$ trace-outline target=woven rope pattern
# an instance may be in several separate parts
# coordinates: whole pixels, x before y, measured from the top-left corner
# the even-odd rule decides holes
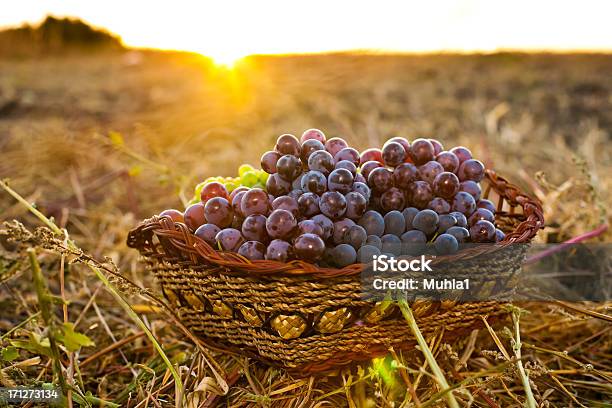
[[[241,352],[267,362],[289,368],[300,374],[326,371],[342,365],[384,354],[390,346],[400,349],[412,348],[414,340],[397,306],[362,300],[361,265],[352,265],[342,269],[325,268],[299,261],[284,263],[269,261],[250,261],[234,253],[217,251],[194,235],[182,224],[172,222],[169,218],[152,217],[130,232],[127,245],[139,249],[148,268],[155,275],[164,295],[186,325],[204,340],[218,347]],[[521,245],[519,250],[507,251],[512,243],[527,243],[543,225],[542,209],[539,203],[521,193],[519,189],[491,171],[487,171],[483,197],[493,199],[492,192],[497,194],[497,225],[506,232],[506,239],[499,244],[463,250],[454,255],[437,257],[432,263],[436,272],[442,274],[452,271],[457,278],[469,277],[477,291],[489,291],[497,285],[506,285],[519,271],[525,256],[526,246]],[[480,325],[480,315],[499,316],[504,313],[497,302],[470,303],[417,301],[411,305],[422,331],[427,335],[443,329],[448,340]]]

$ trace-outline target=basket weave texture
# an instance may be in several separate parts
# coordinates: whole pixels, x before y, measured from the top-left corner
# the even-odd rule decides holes
[[[235,253],[218,251],[191,233],[184,224],[174,222],[168,217],[153,216],[128,234],[128,246],[139,250],[147,267],[154,275],[165,297],[186,325],[207,343],[219,348],[248,355],[262,361],[289,369],[298,374],[309,374],[331,370],[347,364],[385,354],[392,345],[397,351],[414,347],[415,341],[399,310],[393,303],[368,301],[363,298],[360,274],[365,265],[354,264],[342,269],[324,268],[301,261],[282,263],[274,261],[250,261]],[[464,249],[453,255],[436,257],[432,262],[435,270],[443,271],[461,264],[462,274],[470,276],[478,290],[487,291],[495,286],[505,285],[520,272],[528,245],[519,245],[517,250],[507,251],[514,244],[527,244],[544,224],[541,205],[489,169],[486,174],[483,196],[497,203],[496,223],[506,234],[505,240],[495,245]],[[423,335],[442,333],[447,342],[481,325],[483,315],[494,319],[507,313],[498,301],[467,302],[415,300],[411,306]]]

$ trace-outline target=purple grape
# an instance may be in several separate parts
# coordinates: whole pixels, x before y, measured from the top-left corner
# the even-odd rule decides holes
[[[495,233],[496,229],[494,225],[490,222],[485,220],[480,220],[470,227],[470,235],[472,242],[480,243],[493,242],[495,239]]]
[[[343,139],[338,137],[336,137],[329,139],[325,144],[325,148],[334,158],[337,153],[343,149],[348,147],[348,146],[347,142]]]
[[[472,159],[472,154],[470,150],[465,147],[461,146],[451,148],[450,152],[454,154],[458,159],[460,164],[467,160]]]
[[[325,244],[321,238],[317,235],[308,233],[299,236],[294,240],[293,248],[296,256],[300,259],[311,262],[315,262],[321,258],[325,250]]]
[[[454,226],[456,226],[457,222],[456,218],[453,216],[449,214],[444,214],[439,216],[438,229],[437,233],[444,233],[450,228]]]
[[[391,234],[395,235],[399,237],[405,230],[406,224],[404,216],[402,213],[396,210],[394,210],[387,213],[384,217],[384,221],[385,227],[384,234]]]
[[[350,162],[357,166],[359,165],[360,161],[360,155],[358,151],[350,147],[346,147],[339,151],[334,155],[334,162],[338,163],[345,160]]]
[[[354,182],[351,190],[360,194],[368,201],[371,195],[371,191],[367,184],[362,182]]]
[[[323,194],[327,189],[327,180],[325,176],[321,172],[317,171],[309,171],[302,177],[301,182],[301,187],[304,192],[310,192],[319,195]]]
[[[381,195],[380,202],[383,211],[388,212],[394,210],[402,210],[405,204],[405,200],[404,193],[400,190],[398,188],[392,187]]]
[[[407,139],[406,139],[402,137],[394,137],[386,141],[383,147],[390,143],[398,143],[403,147],[407,157],[411,149],[410,144]],[[383,161],[381,160],[380,160],[378,161]]]
[[[205,217],[208,222],[216,225],[222,228],[228,227],[232,224],[233,216],[233,210],[230,204],[227,199],[220,197],[215,197],[208,200],[205,206]]]
[[[412,183],[409,191],[409,195],[411,204],[415,207],[422,209],[426,208],[429,203],[433,197],[433,193],[430,184],[424,181],[419,180]]]
[[[332,220],[322,214],[316,214],[311,220],[318,224],[322,228],[323,232],[322,236],[321,236],[324,240],[328,240],[332,235],[334,228],[334,224]]]
[[[217,226],[208,222],[207,224],[204,224],[197,228],[194,234],[203,240],[207,243],[214,248],[216,243],[216,239],[215,238],[218,233],[221,229]]]
[[[386,234],[381,237],[382,247],[382,253],[390,253],[396,256],[401,255],[402,247],[402,242],[398,236],[391,234]]]
[[[417,167],[410,163],[403,163],[398,166],[394,169],[393,174],[395,186],[404,190],[408,190],[413,182],[417,180],[419,173]]]
[[[325,146],[319,141],[315,139],[310,139],[303,142],[302,145],[300,157],[301,161],[306,165],[310,156],[313,152],[317,151],[321,151],[325,150]]]
[[[376,235],[368,235],[365,244],[367,245],[376,247],[379,251],[382,249],[382,241],[380,237]]]
[[[301,235],[307,233],[315,234],[324,239],[324,233],[323,229],[319,224],[312,220],[303,220],[298,223],[298,235]]]
[[[460,189],[460,183],[458,177],[453,173],[444,171],[436,176],[433,182],[433,190],[434,194],[444,198],[449,199],[453,198]]]
[[[362,164],[360,170],[361,173],[366,179],[367,180],[371,171],[377,168],[382,168],[383,166],[380,162],[376,161],[369,161]]]
[[[283,209],[291,212],[295,217],[299,217],[299,209],[298,205],[297,200],[289,196],[281,196],[274,199],[272,203],[272,209],[274,210],[279,209]]]
[[[269,212],[271,207],[268,195],[264,190],[257,188],[253,188],[245,193],[241,201],[241,213],[246,217],[253,214],[258,214],[267,215]],[[269,180],[274,177],[274,175],[270,175]]]
[[[275,150],[282,155],[289,155],[300,156],[301,146],[299,140],[294,136],[290,134],[284,134],[278,137],[276,144]]]
[[[244,238],[250,241],[258,241],[263,243],[268,242],[269,238],[266,229],[266,217],[260,214],[254,214],[249,216],[243,221],[241,229]]]
[[[240,246],[238,250],[238,254],[239,254],[250,260],[263,260],[266,249],[265,245],[260,242],[256,241],[247,241]]]
[[[344,218],[333,223],[333,230],[331,240],[333,244],[337,245],[343,242],[344,235],[349,228],[356,225],[354,221],[348,218]]]
[[[367,201],[361,193],[352,191],[345,195],[346,203],[346,211],[345,216],[352,219],[357,219],[361,217],[365,212],[367,208]]]
[[[347,207],[347,203],[345,198],[343,194],[337,191],[328,191],[321,196],[319,203],[320,211],[325,215],[333,220],[341,218],[346,212]]]
[[[327,183],[329,191],[335,191],[344,194],[348,193],[351,190],[354,178],[350,171],[343,169],[336,169],[331,172],[328,177]]]
[[[443,151],[444,151],[443,145],[437,140],[435,139],[428,139],[434,148],[434,156],[436,156]]]
[[[266,221],[266,230],[271,238],[276,239],[289,239],[293,234],[297,226],[297,222],[294,216],[289,211],[281,209],[272,211]]]
[[[461,181],[472,180],[476,182],[480,182],[484,178],[485,172],[485,168],[482,162],[474,159],[470,159],[463,162],[460,166],[457,175]]]
[[[481,189],[480,184],[472,180],[468,180],[460,183],[460,190],[463,191],[470,193],[478,203],[479,198],[480,200],[482,190]]]
[[[414,218],[419,211],[417,208],[411,207],[407,207],[409,208],[405,208],[402,212],[405,222],[405,230],[408,231],[413,229],[413,225],[412,223]]]
[[[310,217],[320,212],[319,204],[320,200],[319,196],[313,193],[307,192],[309,193],[303,193],[298,199],[298,206],[301,214],[306,217]]]
[[[236,252],[236,251],[244,241],[244,240],[241,234],[237,229],[231,228],[226,228],[220,230],[215,237],[216,244],[219,249],[226,251],[231,251]]]
[[[357,262],[364,264],[372,263],[374,256],[381,254],[380,249],[374,246],[368,245],[364,245],[357,250]]]
[[[294,179],[291,184],[291,190],[300,189],[301,189],[301,183],[302,179],[306,173],[307,172],[302,172],[299,176]]]
[[[368,179],[368,185],[375,193],[380,194],[388,190],[393,187],[394,183],[393,178],[393,173],[389,170],[383,167],[373,169],[369,174]]]
[[[490,211],[491,211],[494,215],[497,210],[495,204],[491,201],[487,199],[481,199],[476,202],[477,209],[478,208],[482,208],[486,209]]]
[[[361,174],[360,173],[356,173],[354,176],[354,183],[359,182],[367,185],[367,181],[365,177]]]
[[[291,183],[288,181],[283,179],[278,173],[274,173],[269,176],[266,182],[266,190],[274,196],[279,196],[287,194],[291,189]]]
[[[277,261],[285,263],[293,257],[293,249],[291,245],[287,242],[279,239],[274,239],[276,240],[271,241],[266,251],[265,258],[267,260]]]
[[[166,209],[159,214],[159,217],[169,217],[173,222],[178,223],[184,223],[184,214],[178,210],[174,209]]]
[[[406,152],[404,148],[400,143],[395,142],[391,142],[385,144],[382,150],[382,155],[384,164],[390,167],[394,167],[399,165],[404,162]]]
[[[335,169],[335,163],[332,155],[328,152],[324,150],[313,151],[308,160],[308,169],[318,171],[322,173],[326,176]]]
[[[495,242],[499,242],[505,239],[505,233],[499,229],[496,229],[495,234]]]
[[[288,197],[293,198],[297,202],[299,198],[303,193],[304,195],[304,191],[300,188],[301,189],[295,189],[291,191],[287,194]]]
[[[367,234],[364,228],[358,225],[353,225],[346,230],[343,237],[343,243],[348,244],[352,246],[357,250],[366,243]]]
[[[349,171],[350,171],[353,176],[354,177],[357,173],[357,166],[350,161],[346,160],[341,160],[335,165],[335,169],[345,169]]]
[[[372,210],[368,211],[359,219],[358,224],[364,228],[369,235],[375,235],[380,237],[384,234],[385,224],[383,216],[379,213],[375,211]]]
[[[440,174],[444,172],[444,169],[441,164],[435,161],[430,161],[418,167],[418,173],[420,179],[427,182],[433,186],[434,181],[436,177]]]
[[[345,244],[341,244],[332,249],[332,257],[334,265],[339,268],[342,268],[355,263],[357,256],[356,250],[351,245]]]
[[[427,236],[422,231],[418,230],[410,230],[401,235],[400,239],[402,243],[402,251],[410,255],[415,255],[422,254],[425,249],[427,241]]]
[[[425,209],[416,214],[412,222],[413,227],[423,232],[428,235],[435,233],[438,227],[439,217],[437,213],[432,210]]]
[[[184,221],[187,226],[191,231],[195,231],[197,228],[206,223],[205,210],[205,206],[200,202],[191,205],[187,207],[184,213]]]
[[[382,163],[382,153],[381,149],[375,148],[371,148],[364,150],[360,155],[360,164],[362,165],[367,162],[369,161],[373,161],[377,162]]]
[[[447,234],[441,234],[435,239],[434,244],[435,249],[437,254],[442,255],[447,255],[457,253],[459,245],[457,239],[453,235]]]
[[[465,227],[457,226],[452,226],[445,231],[445,233],[454,236],[458,242],[458,243],[462,243],[466,242],[469,237],[469,232]]]
[[[410,152],[410,156],[414,164],[418,166],[426,163],[434,159],[435,150],[431,142],[425,139],[420,138],[413,141]]]
[[[463,213],[459,212],[451,212],[450,215],[452,215],[457,221],[457,226],[465,228],[467,228],[468,224],[466,216]]]
[[[461,213],[468,217],[475,211],[476,207],[476,203],[472,195],[466,192],[460,191],[455,195],[453,200],[452,207],[452,211],[456,211]]]
[[[442,165],[445,171],[455,173],[458,171],[460,163],[459,160],[455,154],[447,151],[443,151],[436,156],[436,161]]]
[[[436,212],[438,214],[447,214],[449,213],[451,209],[451,205],[444,199],[440,197],[435,197],[429,202],[427,207],[432,210]]]
[[[260,162],[261,163],[261,167],[265,172],[269,174],[273,174],[277,172],[277,163],[281,156],[278,152],[274,151],[268,151],[262,155]]]
[[[308,140],[316,140],[322,143],[326,143],[326,136],[321,130],[313,128],[305,131],[302,135],[300,141],[304,142]]]
[[[302,170],[302,163],[298,157],[291,155],[284,155],[278,160],[277,165],[277,173],[285,180],[290,182],[297,178],[301,174]]]
[[[482,208],[477,208],[474,212],[468,219],[468,225],[472,226],[473,225],[477,222],[481,220],[485,220],[490,222],[493,223],[495,222],[495,218],[493,213],[486,209]]]

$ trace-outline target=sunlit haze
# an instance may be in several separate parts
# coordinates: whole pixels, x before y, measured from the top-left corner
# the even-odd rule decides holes
[[[145,1],[20,0],[4,6],[0,16],[0,26],[14,26],[24,22],[38,22],[47,15],[79,17],[96,26],[104,27],[121,36],[127,45],[133,46],[194,51],[213,57],[217,62],[226,63],[250,54],[322,52],[328,51],[371,50],[412,52],[435,51],[493,51],[499,49],[545,50],[557,51],[570,50],[612,50],[612,25],[609,21],[612,11],[612,2],[592,0],[574,1],[502,1],[470,0],[421,2],[411,1],[338,1],[313,0],[306,2],[269,1]]]

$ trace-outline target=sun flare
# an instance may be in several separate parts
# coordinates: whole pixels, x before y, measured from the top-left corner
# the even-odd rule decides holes
[[[246,53],[241,53],[236,51],[226,50],[227,51],[207,52],[202,52],[202,54],[212,59],[216,65],[225,67],[229,68],[233,68],[240,60],[247,56]]]

